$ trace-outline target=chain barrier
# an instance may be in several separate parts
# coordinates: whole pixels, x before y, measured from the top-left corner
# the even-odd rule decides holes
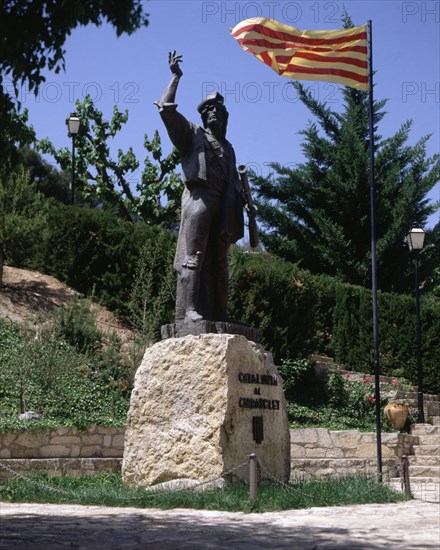
[[[282,481],[278,479],[272,474],[262,465],[260,461],[257,462],[261,470],[268,478],[284,488],[286,490],[293,493],[297,493],[312,500],[313,501],[316,497],[298,489],[293,486]],[[329,502],[326,500],[321,498],[320,501],[324,500],[325,504]]]
[[[69,496],[74,496],[74,493],[45,484],[45,483],[30,479],[30,478],[14,470],[1,461],[0,462],[0,467],[6,470],[18,477],[24,480],[33,486],[37,486],[46,490],[51,491]]]
[[[162,489],[154,486],[144,487],[147,492],[154,493],[158,498],[179,491],[195,491],[219,481],[245,467],[249,467],[250,460],[248,460],[220,474],[220,475],[198,483],[189,487],[184,487],[172,490]],[[77,497],[78,493],[54,487],[44,482],[35,480],[17,471],[10,467],[4,462],[0,460],[0,467],[11,473],[16,477],[20,478],[31,485],[41,488],[47,491],[56,493],[71,497]],[[268,479],[285,489],[286,491],[298,494],[309,499],[313,502],[317,497],[299,489],[290,483],[286,483],[275,476],[257,459],[258,468],[259,470],[258,481],[261,481],[261,473]],[[401,483],[401,490],[407,494],[411,494],[409,485],[408,474],[408,469],[405,463],[405,457],[402,457],[402,461],[398,467]],[[320,501],[330,505],[330,503],[327,499],[320,497]],[[132,500],[127,497],[121,497],[121,500]],[[388,479],[383,480],[384,483],[388,483],[392,480]],[[375,490],[372,487],[369,492]]]
[[[305,492],[295,487],[291,483],[288,484],[278,479],[272,474],[258,461],[258,464],[262,471],[268,478],[284,488],[286,490],[291,492],[300,494],[301,496],[309,498],[313,501],[316,497]],[[319,501],[329,504],[331,503],[327,499],[320,497]],[[383,483],[388,483],[391,481],[389,477],[388,479],[383,479]],[[402,465],[401,463],[398,467],[402,477]],[[368,492],[372,492],[375,490],[375,486],[368,490]],[[406,487],[402,478],[402,491],[405,486]],[[409,479],[408,481],[408,488],[409,486]]]
[[[223,480],[226,476],[231,474],[248,465],[248,461],[245,462],[222,473],[218,476],[209,479],[198,483],[189,487],[183,487],[178,489],[166,491],[160,487],[154,486],[150,486],[144,488],[148,491],[157,493],[158,495],[163,494],[173,493],[177,491],[194,491],[204,486],[212,484],[218,481]],[[179,482],[179,479],[174,480]]]
[[[221,472],[223,473],[219,476],[206,481],[201,482],[198,484],[188,488],[185,490],[196,490],[201,487],[215,482],[215,481],[220,480],[229,475],[248,465],[248,461],[245,462],[237,466],[232,468],[225,472]]]
[[[230,475],[244,467],[248,466],[248,461],[245,462],[222,473],[220,475],[199,483],[190,487],[183,487],[176,490],[168,490],[153,486],[145,487],[145,490],[157,497],[162,497],[176,492],[177,491],[194,491],[199,489],[204,486],[215,483],[217,481],[223,480],[226,476]],[[51,486],[41,481],[35,480],[11,468],[0,459],[0,467],[10,472],[16,477],[20,478],[31,485],[41,488],[48,491],[64,495],[70,497],[76,497],[79,495],[73,491],[69,491]],[[120,497],[120,500],[131,501],[130,497]]]

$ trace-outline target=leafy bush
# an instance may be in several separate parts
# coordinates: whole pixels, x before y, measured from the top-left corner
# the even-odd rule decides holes
[[[246,322],[258,328],[260,332],[262,344],[273,352],[277,364],[283,359],[294,359],[305,356],[314,350],[314,321],[315,295],[309,283],[308,274],[293,264],[261,254],[246,254],[233,247],[230,256],[230,287],[229,306],[232,317]]]
[[[347,401],[347,389],[343,379],[340,375],[335,373],[331,373],[328,380],[328,401],[331,407],[335,409],[342,408]]]
[[[47,216],[47,230],[34,238],[40,242],[33,256],[26,259],[28,265],[57,277],[86,295],[93,295],[113,311],[127,319],[150,340],[158,338],[160,325],[173,321],[174,280],[172,265],[176,239],[173,233],[139,223],[131,224],[104,210],[53,204]],[[371,290],[344,284],[327,275],[313,275],[298,266],[267,254],[244,253],[234,246],[230,254],[230,286],[229,307],[231,317],[246,322],[259,329],[263,346],[273,353],[275,361],[303,359],[313,352],[332,356],[347,369],[366,372],[371,372],[373,348]],[[404,377],[416,384],[416,344],[414,298],[410,296],[378,292],[379,334],[379,363],[382,374]],[[421,305],[423,367],[425,392],[439,393],[438,358],[440,351],[440,298],[422,294]]]
[[[310,399],[310,393],[306,391],[296,402],[289,402],[287,407],[291,427],[324,427],[337,430],[356,429],[363,431],[376,431],[376,404],[374,380],[372,376],[347,373],[342,375],[334,369],[329,376],[326,393],[321,394],[321,400]],[[384,415],[384,407],[389,402],[395,401],[398,389],[409,389],[405,381],[395,379],[390,383],[380,383],[380,419],[382,431],[388,432],[395,430]],[[408,419],[403,429],[408,431],[411,424],[416,422],[417,409],[411,407],[411,400],[405,402],[410,405]]]
[[[40,340],[36,339],[33,331],[19,327],[14,323],[0,321],[0,396],[2,404],[0,415],[0,424],[3,430],[15,426],[18,415],[23,412],[31,410],[43,415],[46,421],[55,421],[60,424],[83,426],[91,423],[111,420],[114,423],[125,424],[129,404],[130,386],[129,374],[116,350],[117,342],[111,342],[102,352],[84,353],[84,349],[90,352],[90,348],[77,341],[78,347],[83,348],[83,353],[66,341],[59,338],[59,328],[44,331]]]
[[[44,255],[38,268],[45,273],[53,275],[87,296],[92,295],[117,314],[129,320],[131,313],[129,306],[133,286],[135,282],[142,248],[147,243],[160,243],[162,264],[158,263],[156,276],[160,277],[164,275],[163,261],[174,254],[176,238],[174,234],[157,227],[153,227],[140,223],[133,224],[123,220],[110,211],[85,207],[76,207],[53,204],[48,217],[49,232]]]
[[[132,326],[142,334],[149,341],[157,340],[160,336],[160,328],[162,324],[170,323],[173,318],[176,282],[176,275],[173,268],[174,247],[169,247],[169,236],[163,232],[158,234],[156,239],[147,239],[141,249],[133,284],[129,306],[131,314],[130,319]]]
[[[337,430],[350,429],[357,429],[363,431],[375,431],[376,427],[375,400],[373,384],[371,377],[367,375],[360,380],[352,379],[349,374],[343,376],[337,372],[333,372],[329,377],[327,394],[321,394],[321,400],[310,399],[310,395],[306,392],[296,401],[289,401],[287,408],[290,424],[293,428],[316,427],[324,427]],[[391,427],[384,418],[383,409],[388,400],[386,391],[381,391],[381,425],[383,431],[391,431]]]
[[[338,282],[328,276],[312,275],[297,266],[266,254],[246,254],[237,249],[232,249],[231,256],[230,310],[233,317],[244,321],[260,329],[262,344],[273,353],[276,363],[306,357],[313,352],[332,356],[347,369],[371,373],[373,363],[372,306],[371,290]],[[381,373],[390,376],[403,376],[416,385],[416,344],[414,299],[410,296],[378,292],[379,341],[379,362]],[[440,393],[440,379],[438,375],[438,357],[440,353],[440,300],[432,294],[421,298],[422,345],[423,357],[424,390],[434,393]]]
[[[30,182],[28,177],[22,173],[7,172],[4,167],[0,167],[0,287],[2,283],[2,274],[3,262],[21,267],[32,267],[40,256],[42,248],[41,243],[47,236],[47,205],[41,193],[37,192],[36,185]]]
[[[283,387],[287,400],[295,402],[304,402],[305,399],[308,403],[321,402],[325,396],[325,389],[323,383],[318,380],[315,375],[312,363],[307,359],[302,359],[292,360],[288,359],[281,362],[278,370],[283,379]]]
[[[57,325],[59,336],[75,348],[81,353],[88,354],[94,353],[101,346],[101,335],[99,331],[95,326],[96,313],[91,310],[91,303],[87,300],[83,300],[75,298],[67,305],[61,309]]]
[[[343,416],[350,419],[353,423],[353,427],[363,428],[369,424],[371,425],[375,423],[375,398],[374,389],[371,376],[367,375],[361,380],[351,380],[349,373],[344,377],[337,373],[332,373],[329,378],[329,401],[335,408],[339,408]],[[382,392],[381,397],[381,411],[387,402],[387,398]]]

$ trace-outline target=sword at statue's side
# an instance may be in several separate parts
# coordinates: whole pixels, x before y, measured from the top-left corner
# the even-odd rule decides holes
[[[237,169],[241,180],[247,205],[247,210],[249,221],[249,238],[250,246],[253,248],[257,247],[259,242],[258,230],[256,221],[256,217],[257,209],[253,202],[250,188],[247,175],[247,169],[245,165],[239,165]]]

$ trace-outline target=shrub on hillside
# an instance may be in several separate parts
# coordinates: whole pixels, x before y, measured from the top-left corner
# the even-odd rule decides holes
[[[131,321],[135,327],[150,339],[158,339],[160,325],[173,321],[175,276],[171,268],[176,239],[173,233],[140,223],[132,224],[119,218],[111,212],[96,208],[66,206],[53,204],[48,214],[47,238],[35,237],[41,241],[38,251],[26,263],[41,271],[55,276],[86,295],[92,295],[113,311]],[[231,317],[248,323],[260,330],[262,344],[273,353],[276,363],[304,358],[313,352],[330,355],[350,369],[371,373],[373,348],[371,290],[344,284],[327,275],[313,275],[296,265],[263,253],[249,253],[233,246],[230,255],[230,287],[229,308]],[[414,300],[413,296],[378,293],[380,369],[384,375],[402,376],[416,383],[416,345]],[[440,381],[438,375],[438,357],[440,353],[440,299],[434,295],[424,296],[422,292],[421,307],[423,363],[425,391],[440,392]]]
[[[338,282],[328,276],[314,275],[278,258],[265,254],[248,254],[234,248],[231,252],[231,270],[230,307],[232,316],[259,328],[263,345],[273,353],[277,365],[283,360],[303,358],[312,352],[331,355],[349,370],[371,373],[373,368],[372,307],[371,290]],[[379,339],[379,362],[382,374],[393,376],[403,376],[415,384],[417,379],[416,370],[416,347],[414,298],[410,296],[378,292]],[[440,351],[440,300],[432,295],[421,297],[422,338],[424,387],[426,392],[439,393],[438,358]]]
[[[130,321],[133,327],[138,331],[149,341],[160,339],[160,329],[162,325],[172,322],[174,317],[174,309],[176,282],[176,275],[173,268],[174,252],[174,246],[170,246],[170,240],[168,234],[164,232],[159,232],[155,240],[151,239],[146,240],[142,246],[137,264],[129,302],[130,316]]]
[[[283,359],[294,359],[312,352],[314,348],[315,328],[314,312],[316,305],[316,295],[313,291],[308,274],[296,266],[280,259],[260,254],[247,254],[234,247],[230,256],[230,290],[229,305],[231,317],[246,322],[260,330],[262,344],[270,349],[278,363]]]
[[[57,328],[47,329],[36,337],[34,331],[10,322],[0,321],[0,397],[2,405],[0,415],[0,426],[13,425],[19,414],[31,410],[43,415],[44,419],[63,424],[73,424],[81,427],[93,423],[125,423],[129,402],[131,373],[125,366],[116,350],[116,343],[109,345],[104,349],[90,353],[80,353],[76,347],[61,339]]]
[[[118,217],[114,213],[97,208],[75,207],[53,204],[48,218],[49,232],[44,255],[39,269],[62,280],[86,296],[92,295],[113,311],[128,319],[131,314],[129,306],[131,294],[137,272],[142,249],[146,242],[160,243],[161,249],[160,261],[156,262],[157,278],[163,274],[175,247],[175,236],[170,232],[141,223],[132,224]]]

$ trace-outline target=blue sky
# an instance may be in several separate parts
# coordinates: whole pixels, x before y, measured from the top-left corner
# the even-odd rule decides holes
[[[117,37],[111,26],[77,28],[66,41],[66,71],[58,75],[48,72],[37,98],[24,87],[21,91],[21,99],[39,138],[49,137],[57,147],[70,146],[64,120],[74,108],[74,102],[89,93],[100,110],[110,119],[115,103],[120,110],[129,109],[129,121],[115,139],[113,146],[125,150],[131,145],[142,164],[144,158],[143,139],[145,132],[151,137],[155,129],[159,129],[165,152],[171,147],[153,102],[160,97],[170,78],[167,60],[169,51],[174,49],[183,56],[182,69],[184,73],[177,96],[180,111],[191,120],[199,122],[196,106],[206,93],[217,90],[224,95],[229,114],[228,138],[233,143],[239,164],[247,164],[263,176],[269,173],[268,162],[295,163],[303,161],[298,132],[306,127],[312,115],[297,99],[287,79],[280,77],[240,47],[227,31],[243,19],[257,16],[268,17],[302,29],[341,29],[340,18],[345,6],[355,25],[361,25],[371,18],[373,26],[373,63],[375,71],[375,99],[388,98],[387,114],[379,129],[384,137],[394,134],[402,123],[411,117],[414,122],[409,141],[412,145],[425,134],[433,133],[428,145],[429,155],[440,151],[440,3],[436,1],[283,1],[241,2],[152,0],[145,3],[151,24],[130,36]],[[318,96],[337,109],[341,101],[340,87],[336,84],[306,82]],[[440,183],[429,196],[433,200],[440,200]],[[431,227],[440,219],[438,213],[428,221]],[[133,183],[140,178],[140,170],[131,177]]]

